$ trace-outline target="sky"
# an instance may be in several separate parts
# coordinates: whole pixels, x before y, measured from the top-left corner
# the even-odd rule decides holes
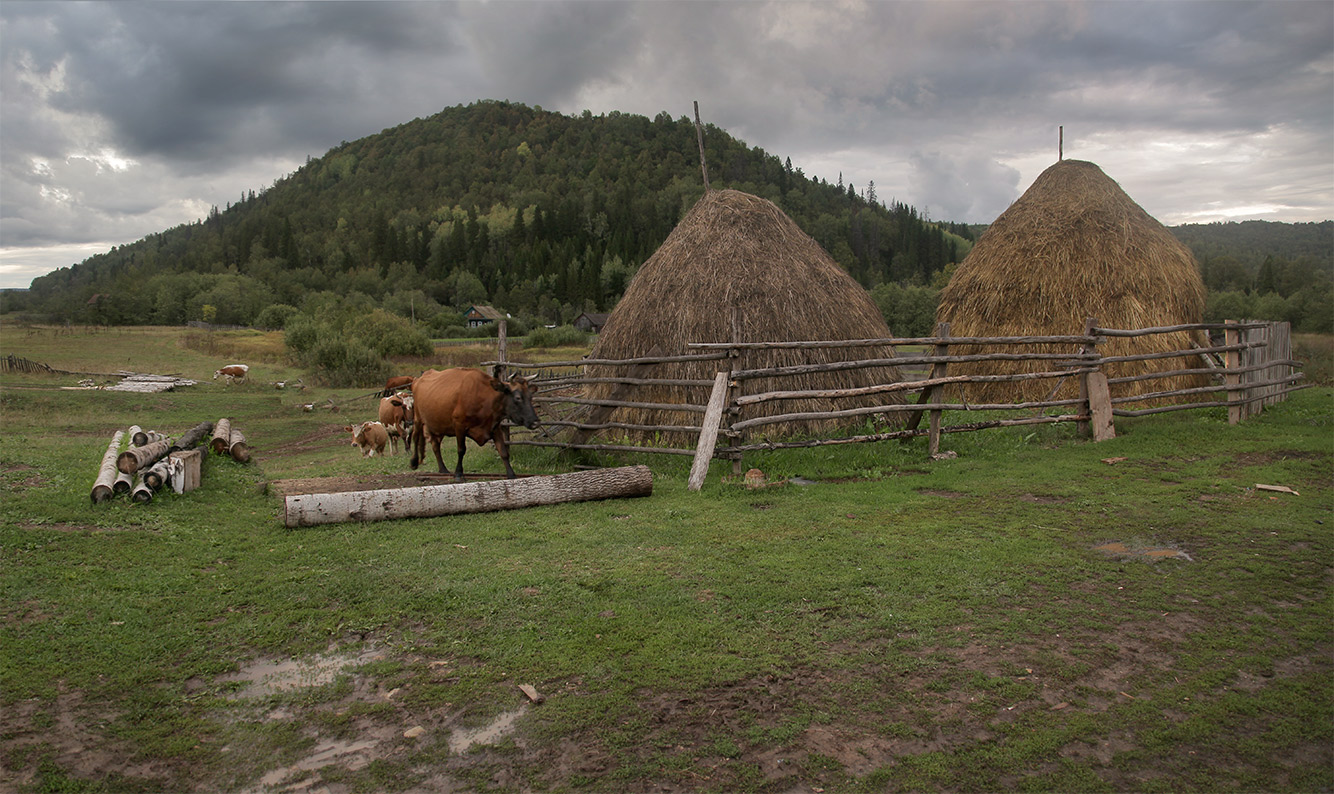
[[[875,187],[879,200],[907,203],[934,220],[989,224],[1057,158],[1060,127],[1066,158],[1093,161],[1164,225],[1250,219],[1298,222],[1334,219],[1334,2],[1327,0],[1006,1],[739,0],[408,2],[83,2],[3,0],[0,11],[0,287],[26,287],[34,277],[206,215],[272,184],[330,148],[451,107],[486,99],[513,101],[571,115],[584,111],[691,116],[698,100],[702,119],[820,179]]]

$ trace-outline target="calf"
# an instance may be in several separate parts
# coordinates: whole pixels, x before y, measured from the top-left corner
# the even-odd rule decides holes
[[[354,426],[346,426],[344,430],[352,433],[353,440],[350,445],[360,448],[364,457],[372,457],[378,454],[383,455],[388,436],[386,429],[379,421],[362,423]]]
[[[382,398],[379,405],[379,421],[384,427],[389,437],[391,450],[396,455],[399,438],[403,440],[405,452],[411,452],[412,402],[412,396],[392,396]]]
[[[236,380],[244,380],[247,375],[249,367],[245,364],[229,365],[215,371],[213,378],[215,380],[222,376],[226,377],[226,382],[229,384]]]

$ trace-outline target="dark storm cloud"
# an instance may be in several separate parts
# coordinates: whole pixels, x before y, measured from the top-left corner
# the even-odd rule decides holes
[[[1066,155],[1096,161],[1151,213],[1168,223],[1248,217],[1309,221],[1334,215],[1334,5],[1327,0],[1272,2],[637,2],[7,2],[0,7],[0,284],[17,285],[57,264],[64,248],[41,261],[36,246],[126,242],[195,217],[278,178],[331,147],[457,104],[500,98],[576,115],[583,110],[688,116],[696,99],[705,120],[815,176],[864,188],[873,180],[881,199],[903,201],[942,221],[990,222],[1056,157],[1057,126],[1066,127]]]
[[[306,144],[326,137],[330,126],[345,127],[403,102],[401,89],[414,87],[422,75],[411,70],[410,61],[445,63],[458,47],[446,22],[448,6],[383,3],[276,3],[173,3],[53,4],[58,11],[44,26],[55,34],[33,53],[33,68],[40,72],[61,71],[67,87],[50,102],[53,110],[97,116],[109,126],[110,142],[129,156],[153,155],[184,160],[240,156],[277,147]],[[405,73],[398,79],[389,78],[389,70],[402,67]]]

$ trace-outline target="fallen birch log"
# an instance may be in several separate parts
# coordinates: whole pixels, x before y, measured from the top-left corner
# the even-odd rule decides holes
[[[647,496],[652,494],[652,474],[645,465],[585,471],[558,475],[407,488],[323,494],[293,494],[285,498],[285,523],[288,528],[340,522],[439,516],[513,509],[570,502]]]
[[[143,482],[155,492],[170,484],[173,469],[170,457],[163,457],[143,473]]]
[[[221,418],[214,426],[211,442],[211,448],[214,453],[219,455],[227,453],[230,442],[230,437],[231,429],[230,420],[226,418]]]
[[[251,453],[244,436],[238,429],[232,429],[230,433],[228,448],[228,452],[233,459],[241,463],[246,463],[250,461]]]
[[[120,471],[129,474],[133,474],[151,465],[161,458],[167,455],[170,443],[168,439],[162,439],[143,446],[133,447],[120,454],[117,460],[117,466]]]
[[[212,422],[206,421],[197,425],[183,435],[178,441],[171,445],[171,452],[193,449],[200,444],[204,437],[212,432],[214,426]]]
[[[153,495],[153,490],[146,480],[146,472],[142,472],[137,475],[135,483],[131,493],[132,502],[145,503],[151,502]]]
[[[129,429],[131,446],[142,446],[148,443],[147,433],[141,429],[139,425],[132,425]]]
[[[99,468],[99,472],[91,491],[90,497],[93,504],[104,502],[114,494],[118,470],[117,465],[120,445],[125,434],[124,431],[116,431],[105,452]]]
[[[133,475],[123,472],[118,472],[113,487],[113,493],[116,495],[122,495],[130,492],[133,484]]]

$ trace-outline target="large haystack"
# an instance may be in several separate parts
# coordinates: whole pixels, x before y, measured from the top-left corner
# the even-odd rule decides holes
[[[1093,163],[1071,160],[1059,162],[1042,173],[1025,193],[994,222],[963,261],[940,297],[937,320],[951,323],[951,336],[983,336],[1078,335],[1091,316],[1104,328],[1136,329],[1202,322],[1206,292],[1192,253]],[[1205,343],[1203,334],[1182,332],[1129,339],[1110,337],[1098,352],[1111,356],[1189,349],[1192,342]],[[1044,399],[1058,382],[1038,378],[1018,383],[973,384],[965,394],[972,403]],[[1109,365],[1108,377],[1203,367],[1198,356]],[[1114,384],[1113,397],[1208,384],[1204,375]],[[990,374],[1052,370],[1051,362],[986,362],[950,366],[950,374]],[[1077,395],[1077,378],[1062,381],[1059,398]],[[1036,352],[1075,352],[1070,345],[1024,348]],[[977,348],[958,348],[959,353],[981,353]],[[1012,347],[994,352],[1018,352]]]
[[[868,294],[811,238],[771,201],[733,190],[708,191],[639,270],[607,322],[590,357],[617,359],[702,352],[686,346],[693,342],[846,340],[888,338],[891,332]],[[740,388],[748,395],[777,389],[844,388],[898,381],[897,371],[890,366],[792,377],[774,383],[767,379],[744,380]],[[732,363],[732,370],[893,356],[892,348],[881,346],[844,351],[813,348],[789,350],[744,350]],[[618,397],[640,402],[704,405],[709,401],[708,387],[638,387],[629,392],[601,383],[589,389],[589,397]],[[804,411],[828,411],[878,402],[822,399],[777,401],[745,407],[741,419]],[[599,419],[636,424],[699,425],[700,416],[673,411],[620,409]],[[638,377],[712,380],[723,361],[656,364],[637,373]],[[804,423],[760,428],[757,437],[813,432],[818,427]],[[605,367],[590,367],[591,376],[622,374]],[[639,441],[649,440],[650,433],[628,433]],[[878,404],[892,402],[892,398],[880,396]],[[683,439],[679,433],[669,439],[679,444]]]

